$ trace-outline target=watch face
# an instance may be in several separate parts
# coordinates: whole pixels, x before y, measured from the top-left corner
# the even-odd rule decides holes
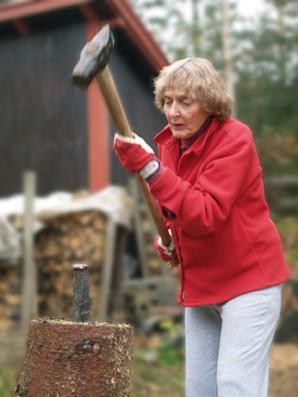
[[[144,166],[140,172],[140,175],[145,179],[146,179],[153,175],[159,168],[159,162],[156,160],[152,160]]]

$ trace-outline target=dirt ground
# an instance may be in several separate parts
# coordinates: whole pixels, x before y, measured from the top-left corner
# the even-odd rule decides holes
[[[270,362],[271,372],[271,380],[270,384],[271,386],[270,397],[294,397],[298,396],[298,345],[289,344],[285,344],[279,345],[275,344],[272,349]]]

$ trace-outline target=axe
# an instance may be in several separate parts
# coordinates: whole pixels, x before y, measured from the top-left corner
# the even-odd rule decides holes
[[[109,25],[105,25],[93,38],[92,40],[85,45],[81,52],[80,58],[73,71],[72,79],[74,83],[80,86],[87,87],[94,77],[96,77],[98,84],[119,134],[126,136],[131,136],[131,129],[125,113],[116,87],[109,69],[108,64],[114,45],[114,39],[111,31]],[[167,228],[163,221],[162,214],[159,206],[151,194],[147,184],[139,174],[135,173],[135,175],[148,206],[163,244],[168,247],[171,241],[171,237]],[[176,267],[178,264],[177,256],[175,254],[175,259],[170,262],[170,267]]]

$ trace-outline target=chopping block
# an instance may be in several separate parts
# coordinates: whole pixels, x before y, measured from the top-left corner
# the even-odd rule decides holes
[[[15,388],[15,394],[19,397],[131,397],[132,379],[133,329],[130,325],[91,321],[89,316],[90,302],[88,290],[88,282],[86,265],[74,265],[74,311],[75,321],[68,321],[56,319],[33,319],[30,323],[25,358]]]

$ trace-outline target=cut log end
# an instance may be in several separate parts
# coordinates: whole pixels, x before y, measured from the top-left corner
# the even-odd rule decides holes
[[[38,319],[31,322],[28,336],[26,356],[15,389],[16,396],[23,397],[55,396],[66,397],[70,396],[83,397],[126,397],[131,396],[132,378],[131,369],[133,345],[133,328],[126,324],[102,323],[95,322],[89,323],[78,323],[61,320]]]

